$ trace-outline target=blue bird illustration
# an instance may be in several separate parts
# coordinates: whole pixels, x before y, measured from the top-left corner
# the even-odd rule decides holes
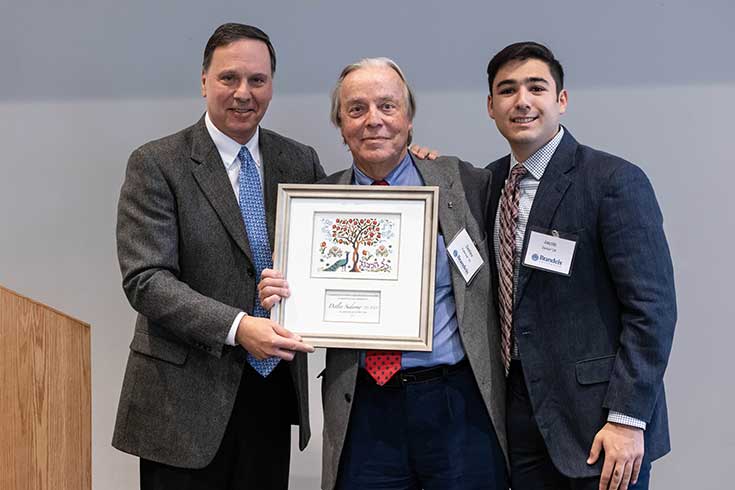
[[[337,271],[337,269],[342,268],[344,272],[344,267],[348,264],[349,258],[349,253],[351,252],[346,252],[346,254],[345,258],[341,259],[338,260],[323,270],[325,271],[334,272],[332,271]]]

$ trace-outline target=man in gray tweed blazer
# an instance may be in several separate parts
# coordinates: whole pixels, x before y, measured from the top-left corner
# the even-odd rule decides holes
[[[141,489],[285,489],[288,485],[291,424],[300,424],[299,446],[303,449],[309,438],[306,355],[312,348],[267,318],[253,317],[258,270],[255,261],[254,237],[247,230],[242,216],[258,207],[265,223],[261,246],[272,248],[277,185],[282,182],[311,183],[325,176],[314,149],[258,126],[271,100],[276,58],[268,36],[256,27],[227,23],[215,30],[204,51],[201,94],[207,99],[207,112],[196,124],[177,133],[143,145],[131,154],[119,202],[117,236],[124,291],[138,314],[119,405],[113,441],[114,447],[140,457]],[[252,368],[247,353],[258,359],[273,357],[281,360],[265,378]],[[244,187],[243,166],[258,167],[248,181],[257,191]],[[243,190],[254,199],[243,200]]]
[[[413,488],[452,490],[506,489],[505,380],[499,349],[499,332],[490,292],[490,269],[484,229],[491,174],[453,157],[429,161],[411,157],[406,148],[410,142],[415,100],[398,65],[385,58],[363,60],[344,68],[332,97],[332,118],[352,154],[354,166],[321,182],[337,184],[380,185],[427,185],[439,187],[439,229],[437,252],[433,352],[403,352],[400,356],[400,369],[387,380],[372,370],[369,359],[373,353],[348,349],[328,349],[322,384],[324,416],[322,489]],[[446,247],[462,230],[466,230],[485,262],[468,284],[447,255]],[[267,309],[289,292],[279,271],[265,271],[259,288],[262,303]]]

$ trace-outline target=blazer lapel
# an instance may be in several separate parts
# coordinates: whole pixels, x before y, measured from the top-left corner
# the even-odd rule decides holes
[[[487,217],[487,228],[486,233],[489,253],[488,257],[493,284],[499,284],[498,271],[496,259],[495,242],[495,224],[500,197],[506,180],[508,175],[510,163],[510,156],[506,156],[492,173],[490,205],[489,214]],[[498,292],[497,287],[492,287],[492,293],[495,304],[498,304]]]
[[[219,217],[225,228],[238,246],[252,262],[252,257],[239,207],[232,190],[231,184],[218,151],[207,131],[203,116],[198,123],[193,135],[191,158],[199,164],[192,171],[197,182]]]
[[[562,139],[547,167],[541,179],[530,213],[526,228],[521,256],[521,264],[526,251],[531,230],[536,227],[544,229],[549,229],[553,218],[560,203],[567,190],[572,183],[571,179],[567,174],[575,165],[574,158],[578,144],[565,128],[565,134]],[[520,265],[515,304],[518,304],[522,298],[527,284],[535,270]]]
[[[439,232],[443,235],[446,245],[465,227],[465,217],[468,210],[465,205],[465,200],[460,178],[454,166],[442,165],[419,159],[414,157],[414,162],[426,186],[439,186],[438,222]],[[458,322],[461,329],[464,309],[466,284],[461,274],[450,264],[450,268]]]
[[[338,176],[336,183],[338,185],[352,185],[353,177],[353,172],[352,167],[341,172]]]

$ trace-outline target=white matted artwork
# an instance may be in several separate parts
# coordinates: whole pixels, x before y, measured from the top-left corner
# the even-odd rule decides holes
[[[279,188],[274,265],[287,278],[291,294],[272,309],[271,318],[316,347],[372,348],[423,351],[432,350],[433,312],[437,227],[438,187],[280,184]]]
[[[343,290],[336,290],[326,289],[325,294],[324,314],[323,321],[329,322],[369,323],[376,324],[380,323],[380,309],[381,292],[363,290],[359,291]]]
[[[311,273],[312,277],[335,277],[365,279],[397,279],[398,275],[400,242],[400,214],[392,213],[350,213],[316,212],[314,218],[312,245],[312,262]]]

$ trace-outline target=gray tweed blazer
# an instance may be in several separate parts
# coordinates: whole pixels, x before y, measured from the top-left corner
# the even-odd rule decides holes
[[[433,161],[414,158],[415,164],[426,185],[439,187],[439,230],[448,241],[465,227],[480,252],[485,263],[468,286],[458,271],[452,266],[452,279],[461,339],[477,383],[502,447],[507,457],[507,448],[505,428],[505,376],[500,353],[499,329],[495,307],[491,294],[491,278],[485,230],[485,221],[489,203],[490,173],[452,157],[443,157]],[[359,364],[359,350],[328,349],[322,380],[322,397],[324,413],[322,490],[332,490],[335,486],[341,453],[346,437]],[[352,183],[352,169],[330,175],[321,183],[348,184]]]
[[[117,246],[125,293],[138,315],[121,393],[113,439],[114,447],[140,457],[180,467],[199,468],[206,466],[216,453],[231,415],[246,357],[244,349],[225,345],[226,336],[239,311],[252,312],[255,295],[255,269],[240,210],[220,156],[207,131],[203,116],[196,124],[177,133],[146,144],[134,151],[129,160],[118,206]],[[278,183],[313,183],[325,175],[314,149],[261,128],[260,141],[264,172],[264,194],[268,228],[272,247]],[[300,424],[300,446],[303,450],[310,438],[306,358],[300,354],[289,364],[296,396],[293,405],[293,422]]]

